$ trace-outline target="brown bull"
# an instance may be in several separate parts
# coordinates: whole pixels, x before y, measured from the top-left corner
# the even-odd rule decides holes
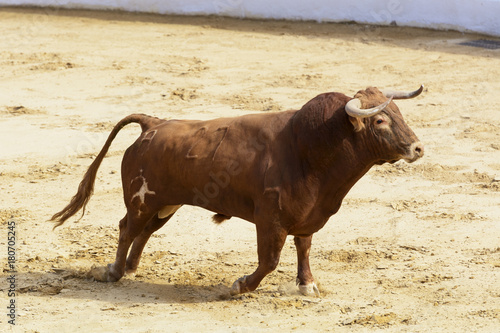
[[[97,170],[117,133],[128,123],[139,123],[143,131],[134,144],[125,151],[122,163],[122,183],[127,213],[119,223],[120,231],[116,262],[93,272],[96,279],[104,281],[117,281],[126,273],[134,273],[138,266],[141,254],[151,234],[163,226],[183,204],[200,206],[216,213],[213,220],[219,223],[235,215],[256,224],[259,265],[254,273],[239,279],[232,286],[231,295],[255,290],[263,278],[276,268],[287,235],[293,235],[298,255],[298,271],[297,282],[302,293],[318,293],[309,265],[309,253],[313,234],[322,228],[331,216],[339,210],[343,199],[354,184],[374,165],[404,159],[411,163],[423,155],[423,146],[404,121],[398,107],[390,100],[416,97],[422,92],[421,88],[411,93],[393,92],[383,93],[374,87],[359,91],[354,99],[340,93],[324,93],[309,101],[300,110],[248,115],[204,121],[180,120],[167,121],[139,114],[130,115],[119,122],[112,131],[100,153],[90,166],[79,186],[77,193],[63,210],[51,218],[60,225],[86,205],[92,193]]]

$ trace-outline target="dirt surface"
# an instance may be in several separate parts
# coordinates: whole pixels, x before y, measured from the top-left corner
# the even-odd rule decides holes
[[[12,298],[16,303],[16,327],[8,324],[6,315],[0,316],[0,331],[31,332],[261,332],[287,331],[488,332],[500,332],[500,51],[457,45],[482,36],[395,27],[376,28],[352,24],[319,24],[310,22],[254,21],[209,17],[176,17],[125,13],[2,8],[0,12],[0,204],[2,269],[0,302],[4,313]],[[351,95],[371,85],[383,88],[415,89],[422,83],[427,86],[423,96],[398,103],[406,119],[426,146],[426,157],[413,164],[399,163],[374,167],[349,193],[340,211],[314,236],[311,263],[322,297],[301,296],[295,286],[296,256],[292,239],[287,240],[278,269],[263,280],[257,291],[231,298],[228,290],[236,279],[255,270],[257,261],[254,225],[234,218],[221,225],[212,224],[210,212],[185,206],[148,243],[137,275],[114,283],[95,282],[88,273],[92,266],[114,262],[119,221],[125,213],[120,184],[120,161],[125,148],[139,135],[139,126],[129,126],[119,134],[99,171],[94,195],[82,220],[73,219],[54,231],[48,219],[68,203],[90,163],[118,119],[137,111],[165,118],[204,119],[249,113],[296,109],[321,92],[338,91]],[[6,257],[9,221],[16,231],[15,298],[8,296],[10,272]]]

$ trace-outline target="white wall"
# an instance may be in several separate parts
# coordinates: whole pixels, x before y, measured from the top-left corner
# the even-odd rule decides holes
[[[393,21],[400,25],[446,29],[453,29],[461,31],[473,31],[500,36],[500,0],[322,0],[72,0],[0,0],[0,5],[24,5],[53,6],[69,8],[114,9],[132,11],[153,12],[163,14],[210,14],[254,18],[267,18],[301,20],[313,20],[321,22],[344,21],[354,21],[362,23],[389,24]]]

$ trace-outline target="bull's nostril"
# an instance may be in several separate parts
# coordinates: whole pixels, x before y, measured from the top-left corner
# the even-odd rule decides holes
[[[424,151],[424,148],[422,144],[421,143],[417,143],[415,146],[414,150],[416,154],[417,153],[420,156],[422,156]]]

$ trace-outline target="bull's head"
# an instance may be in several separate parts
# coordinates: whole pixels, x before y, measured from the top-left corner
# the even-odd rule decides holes
[[[348,102],[345,108],[356,131],[362,135],[366,135],[368,140],[373,142],[372,146],[380,158],[380,164],[387,162],[393,163],[398,160],[403,159],[410,163],[423,156],[424,152],[424,147],[417,137],[405,122],[397,106],[392,100],[413,98],[419,95],[423,90],[422,86],[414,92],[381,91],[376,88],[369,88],[358,92],[352,100]]]

